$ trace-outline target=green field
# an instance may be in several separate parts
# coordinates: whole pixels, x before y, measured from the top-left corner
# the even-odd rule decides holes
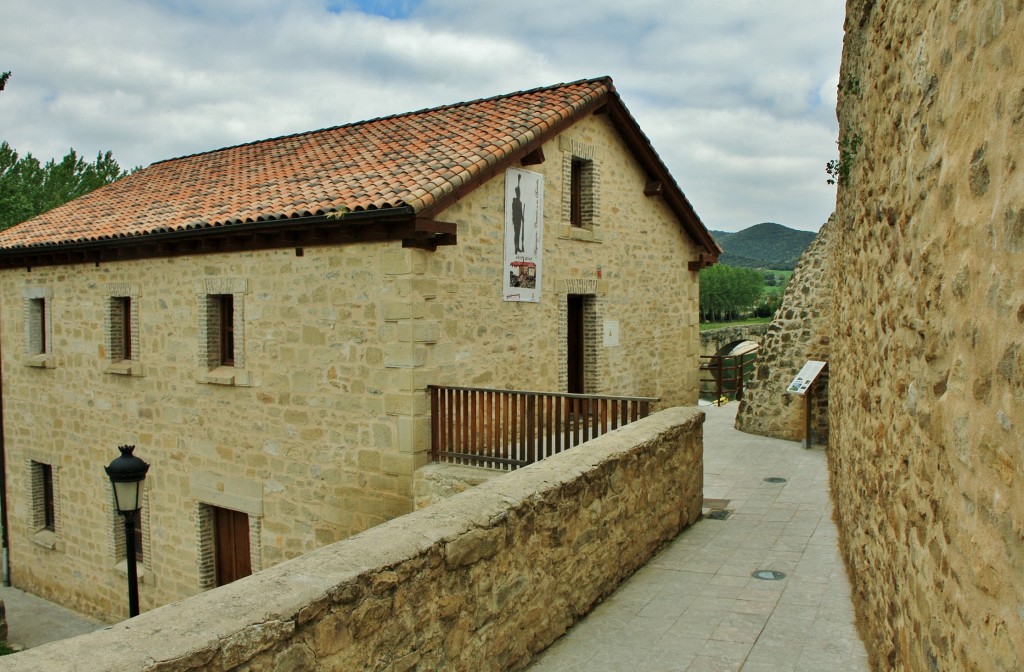
[[[768,273],[772,273],[775,275],[777,284],[774,286],[765,286],[764,291],[765,295],[780,297],[793,274],[793,271],[785,270],[772,270],[763,272]]]

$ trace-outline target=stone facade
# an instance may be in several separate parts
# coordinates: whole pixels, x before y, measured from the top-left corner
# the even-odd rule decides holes
[[[449,499],[229,585],[156,610],[98,632],[34,648],[5,659],[5,671],[91,672],[129,670],[148,672],[226,671],[281,672],[330,670],[487,672],[521,669],[686,526],[700,518],[703,485],[702,440],[703,414],[695,409],[668,409],[535,465],[503,475]]]
[[[759,350],[755,375],[746,386],[744,399],[740,403],[736,420],[737,429],[750,433],[795,441],[804,439],[806,432],[806,405],[805,398],[785,391],[807,360],[829,361],[830,352],[832,297],[826,282],[835,225],[830,218],[801,257],[784,293],[781,304],[768,328]],[[816,380],[811,397],[811,423],[812,443],[828,444],[828,371],[827,367]]]
[[[858,619],[875,670],[1020,670],[1024,665],[1024,391],[1024,88],[1024,4],[1020,0],[977,2],[939,0],[889,2],[853,0],[848,3],[839,105],[840,145],[844,150],[831,272],[834,298],[830,396],[832,489],[843,552],[853,577]]]
[[[661,197],[645,195],[646,175],[606,115],[589,115],[543,145],[544,163],[528,166],[545,177],[543,297],[539,304],[502,302],[504,173],[497,174],[436,216],[458,226],[458,244],[432,251],[403,248],[400,241],[260,250],[1,270],[4,420],[11,574],[15,586],[111,621],[126,614],[122,528],[103,469],[121,444],[137,444],[136,455],[151,463],[143,512],[142,610],[192,595],[213,585],[212,517],[219,508],[245,514],[252,570],[275,565],[413,510],[412,472],[429,461],[429,383],[557,391],[566,389],[566,296],[585,295],[588,392],[659,397],[661,408],[697,402],[697,273],[687,266],[700,254]],[[589,228],[571,228],[563,213],[564,155],[590,156],[595,198],[589,202]],[[234,364],[221,367],[213,357],[220,328],[234,330]],[[37,504],[45,499],[43,483],[52,483],[54,525],[42,524]],[[619,344],[606,346],[599,340],[604,323],[619,323]],[[126,343],[118,339],[126,320],[132,327],[131,360],[121,361]],[[224,296],[232,299],[232,318],[222,318]]]

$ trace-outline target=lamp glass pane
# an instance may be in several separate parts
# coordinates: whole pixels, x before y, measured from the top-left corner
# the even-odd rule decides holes
[[[139,506],[138,498],[140,487],[140,482],[115,482],[113,483],[117,509],[120,512],[133,511],[138,510]]]

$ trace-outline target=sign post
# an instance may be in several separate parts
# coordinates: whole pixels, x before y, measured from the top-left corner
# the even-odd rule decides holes
[[[803,441],[803,448],[807,449],[811,448],[811,424],[813,385],[817,377],[827,365],[825,361],[808,360],[787,388],[787,392],[805,397],[805,435]]]

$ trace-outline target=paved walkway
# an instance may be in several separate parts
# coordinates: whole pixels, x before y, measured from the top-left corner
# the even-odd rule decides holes
[[[8,625],[8,643],[25,648],[30,648],[53,641],[69,638],[107,627],[106,623],[93,619],[12,587],[0,587],[0,598],[4,603]]]
[[[836,527],[832,524],[825,453],[821,448],[802,450],[800,444],[744,434],[733,428],[737,404],[701,408],[708,414],[704,429],[705,504],[733,511],[726,520],[703,519],[685,531],[530,666],[530,672],[695,672],[716,671],[773,672],[868,672],[866,651],[855,629],[849,584],[838,552]],[[750,576],[755,570],[775,570],[787,576],[779,580],[761,580]],[[788,479],[780,485],[764,481],[770,476]]]

